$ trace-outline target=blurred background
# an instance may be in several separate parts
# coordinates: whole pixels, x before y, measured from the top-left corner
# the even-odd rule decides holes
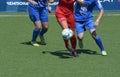
[[[27,8],[28,2],[25,0],[0,0],[0,12],[27,12]],[[120,9],[120,0],[100,0],[100,2],[101,2],[103,6],[106,11],[119,11]],[[50,5],[52,9],[53,13],[55,10],[55,8],[58,3],[58,0],[54,0],[55,2],[51,4]]]

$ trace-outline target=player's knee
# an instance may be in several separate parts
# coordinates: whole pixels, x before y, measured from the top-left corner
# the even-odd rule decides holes
[[[40,30],[42,28],[40,26],[36,26],[35,28]]]
[[[93,39],[94,38],[97,36],[96,31],[93,31],[91,35],[92,35]]]
[[[43,29],[47,29],[46,30],[48,29],[48,25],[43,25]]]
[[[79,36],[77,37],[80,41],[81,40],[84,38],[84,32],[81,33],[77,35]]]
[[[84,38],[79,36],[77,37],[80,41],[81,40]]]

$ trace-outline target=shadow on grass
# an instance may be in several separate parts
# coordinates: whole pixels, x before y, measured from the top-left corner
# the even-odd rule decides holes
[[[22,44],[27,45],[31,45],[30,41],[26,42],[19,43]]]
[[[23,42],[19,44],[30,45],[32,46],[31,41],[28,41],[28,42]],[[37,41],[37,42],[39,45],[44,45],[44,44],[42,44],[40,42]],[[45,44],[46,45],[46,44]]]
[[[60,50],[56,51],[52,52],[54,51],[50,51],[46,50],[48,51],[42,51],[43,55],[44,54],[48,53],[52,55],[57,56],[60,58],[64,59],[73,58],[73,57],[72,53],[67,50]],[[82,53],[84,54],[95,55],[101,55],[96,53],[98,52],[92,50],[86,49],[77,49],[77,51],[78,55]],[[26,42],[19,43],[22,44],[27,45],[31,45],[32,46],[30,42],[30,41]]]
[[[53,52],[49,51],[45,51],[41,52],[44,54],[48,53],[52,55],[57,56],[60,58],[64,59],[73,58],[73,55],[67,50],[60,50],[59,51],[55,51]],[[95,55],[100,55],[96,53],[98,52],[87,49],[77,49],[77,51],[78,55],[82,53],[84,54]]]
[[[97,52],[92,50],[86,49],[77,49],[78,54],[84,53],[83,54],[96,55],[100,55],[98,54],[97,53]]]
[[[52,55],[57,56],[60,58],[65,59],[72,58],[73,57],[71,53],[69,51],[65,50],[60,50],[59,51],[55,51],[53,52],[49,51],[45,51],[41,52],[44,54],[48,53]],[[64,52],[65,51],[67,52]]]

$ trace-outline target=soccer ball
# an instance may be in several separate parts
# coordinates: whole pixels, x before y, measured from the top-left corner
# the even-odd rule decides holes
[[[70,39],[73,35],[73,31],[71,29],[67,28],[66,28],[62,30],[62,35],[65,40],[66,40]]]

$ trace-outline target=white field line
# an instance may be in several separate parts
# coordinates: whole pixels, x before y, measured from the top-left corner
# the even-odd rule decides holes
[[[27,13],[26,15],[21,15],[23,14],[19,15],[8,15],[4,14],[6,15],[0,15],[0,17],[28,17]],[[104,16],[120,16],[120,14],[104,14]],[[51,16],[55,16],[53,13],[52,15],[48,15]],[[98,16],[96,13],[94,16]]]
[[[25,17],[29,15],[27,15],[0,15],[0,17]]]

